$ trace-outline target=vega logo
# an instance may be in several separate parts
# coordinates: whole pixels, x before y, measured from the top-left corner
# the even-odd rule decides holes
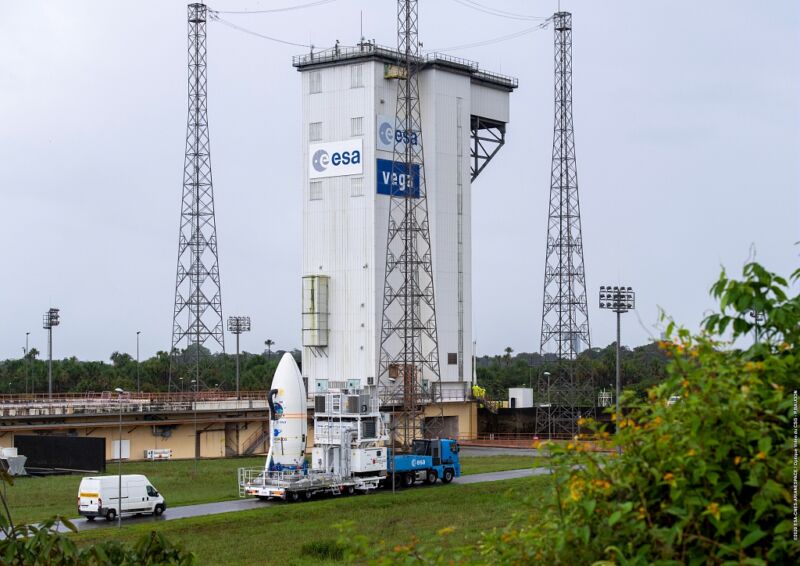
[[[377,159],[376,169],[377,171],[377,193],[380,194],[398,196],[411,196],[417,198],[420,196],[420,166],[412,163],[410,175],[407,164],[401,163],[397,163],[393,168],[393,160]]]
[[[418,132],[412,132],[397,130],[394,129],[395,119],[382,115],[377,116],[376,138],[376,149],[390,152],[394,150],[396,142],[399,144],[398,149],[402,151],[405,149],[405,144],[410,143],[416,147],[419,143],[419,139]]]
[[[318,178],[331,177],[358,174],[363,173],[362,158],[362,139],[314,144],[309,146],[309,178],[313,179]]]

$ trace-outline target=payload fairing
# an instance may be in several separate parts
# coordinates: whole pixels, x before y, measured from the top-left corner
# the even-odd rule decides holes
[[[298,470],[307,468],[305,453],[307,430],[307,401],[303,378],[291,353],[285,353],[278,364],[273,379],[271,389],[268,393],[268,400],[270,411],[270,448],[265,467],[269,471]]]

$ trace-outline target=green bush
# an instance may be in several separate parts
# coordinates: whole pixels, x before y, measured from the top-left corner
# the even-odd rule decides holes
[[[711,294],[720,301],[720,311],[704,320],[704,330],[696,336],[670,322],[667,341],[661,344],[671,358],[666,381],[648,390],[648,398],[634,407],[619,424],[617,439],[623,454],[610,456],[584,451],[579,442],[553,448],[553,494],[550,506],[516,517],[505,529],[483,534],[477,544],[467,548],[441,550],[434,545],[421,549],[413,543],[394,552],[386,549],[352,548],[353,556],[379,563],[467,563],[524,564],[535,562],[562,564],[618,563],[623,564],[739,564],[796,563],[800,550],[793,534],[793,405],[800,378],[800,296],[788,297],[788,282],[752,263],[745,267],[743,281],[730,280],[723,271]],[[750,342],[754,325],[748,314],[751,310],[764,314],[760,326],[761,342],[745,349],[734,347]],[[595,422],[581,423],[602,438],[610,434]],[[800,279],[800,269],[792,277]]]

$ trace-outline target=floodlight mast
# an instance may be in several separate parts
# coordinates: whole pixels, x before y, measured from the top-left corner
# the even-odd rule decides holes
[[[240,364],[239,360],[240,348],[240,333],[251,331],[251,321],[249,316],[228,316],[228,330],[236,336],[236,399],[239,400],[240,396]]]
[[[615,408],[616,422],[616,428],[618,432],[621,419],[620,399],[621,379],[620,350],[621,330],[621,314],[635,308],[635,294],[630,286],[601,286],[599,294],[599,307],[602,309],[611,310],[616,313],[617,317],[616,336],[616,404]],[[616,451],[621,452],[621,448],[618,443]]]
[[[48,396],[49,400],[52,400],[52,331],[53,327],[58,326],[60,322],[59,308],[51,308],[43,315],[43,328],[48,331]]]

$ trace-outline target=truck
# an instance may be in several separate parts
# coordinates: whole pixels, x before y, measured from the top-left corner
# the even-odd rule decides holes
[[[107,521],[112,521],[118,516],[138,514],[144,513],[159,516],[166,510],[166,503],[164,497],[155,489],[146,476],[139,474],[126,474],[128,475],[100,476],[83,477],[80,483],[77,501],[79,515],[84,516],[91,522],[97,517],[105,517]],[[121,498],[119,494],[120,484],[122,489]]]
[[[461,476],[461,468],[459,458],[459,447],[457,441],[450,439],[416,439],[412,441],[411,454],[404,454],[390,455],[388,461],[387,478],[404,487],[411,487],[416,483],[435,484],[438,478],[445,484],[449,483],[455,478]]]
[[[380,412],[380,402],[374,392],[354,387],[333,387],[313,395],[314,411],[314,440],[310,455],[306,453],[306,393],[299,371],[292,357],[287,354],[278,364],[268,396],[270,411],[269,427],[271,443],[264,468],[239,468],[238,473],[239,496],[294,501],[308,500],[319,494],[346,495],[374,490],[385,485],[413,486],[417,481],[432,484],[439,479],[447,484],[461,474],[457,441],[448,439],[423,439],[413,441],[410,454],[394,454],[386,445],[388,441],[386,414]]]

